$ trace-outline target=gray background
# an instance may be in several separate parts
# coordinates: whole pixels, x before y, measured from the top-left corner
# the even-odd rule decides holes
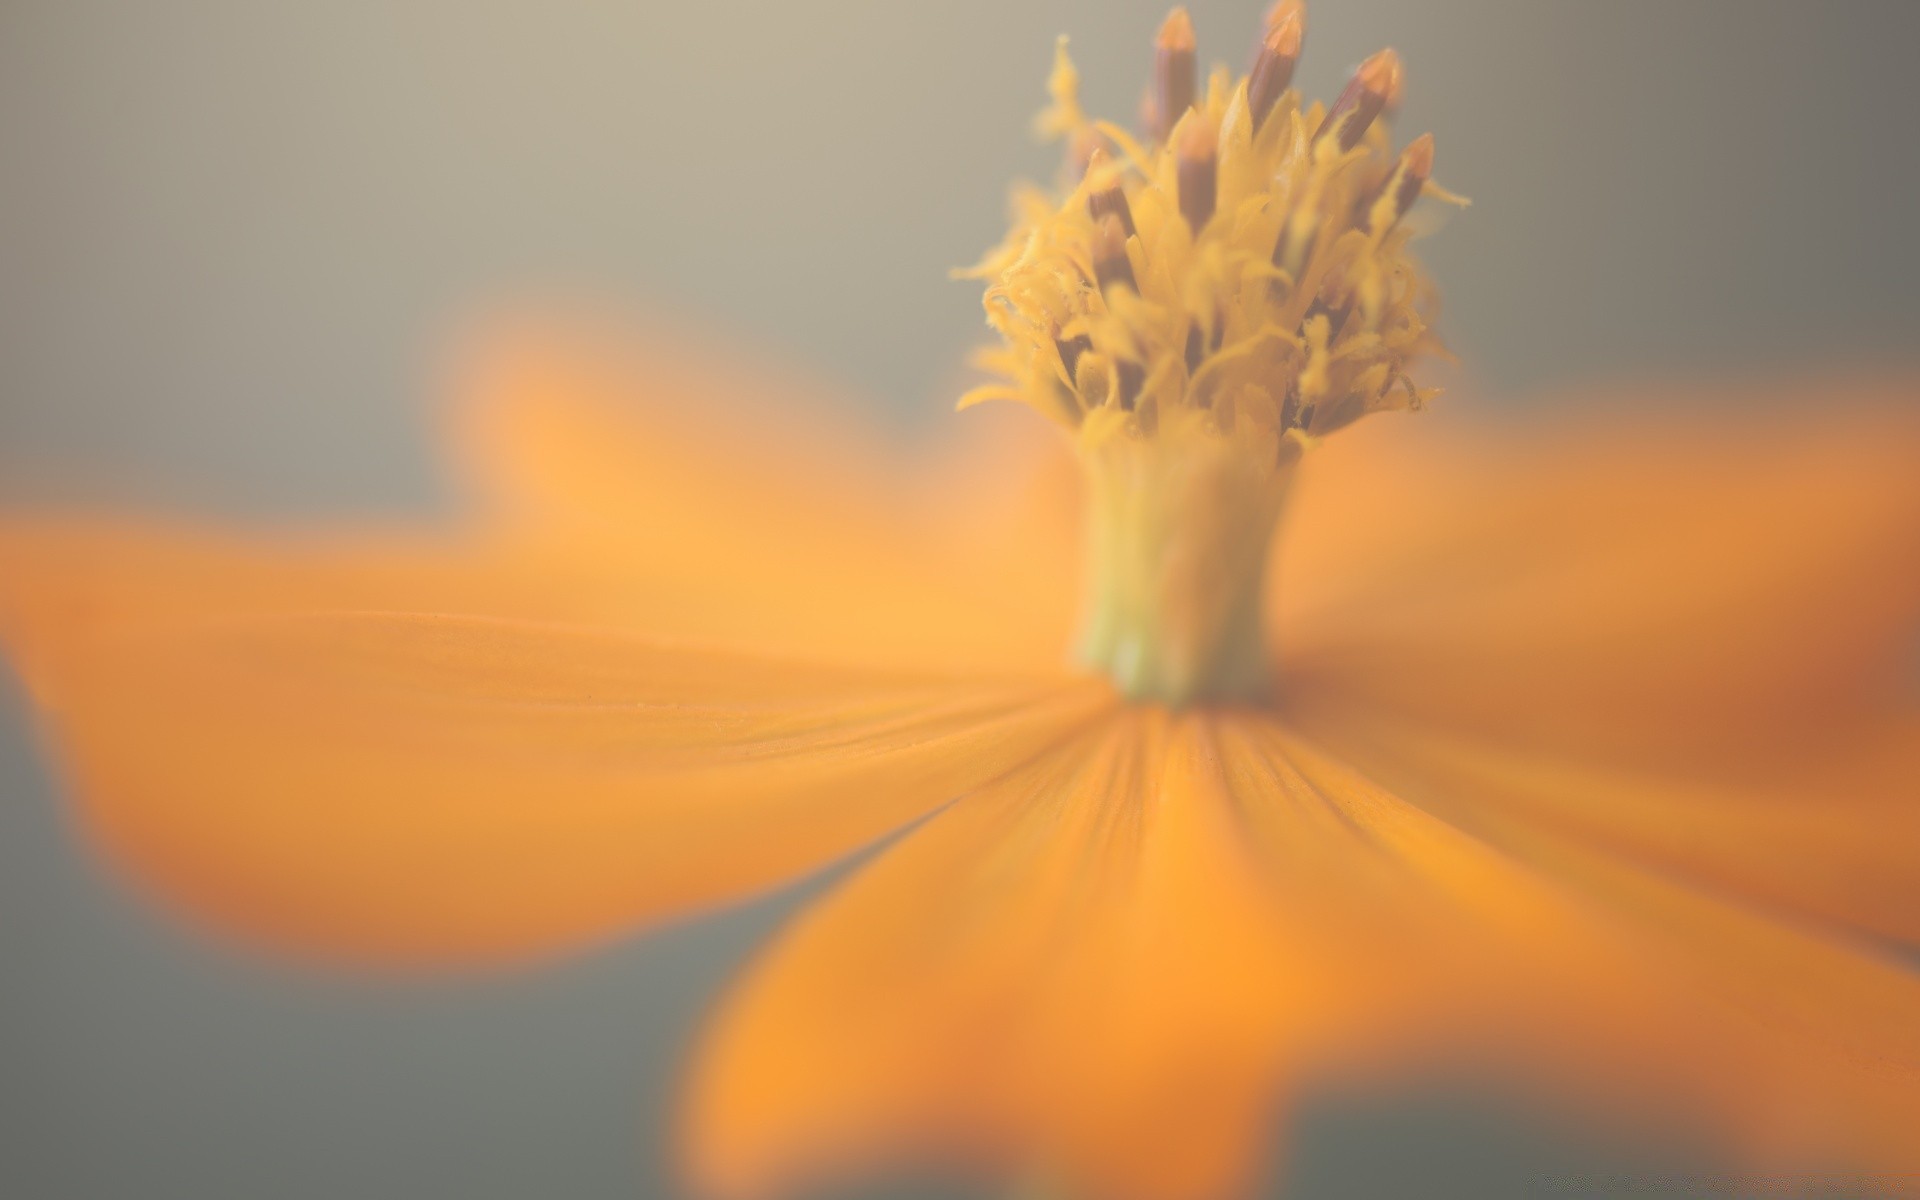
[[[1026,141],[1055,32],[1071,32],[1093,107],[1125,117],[1141,89],[1158,3],[994,1],[729,4],[486,0],[108,3],[97,0],[0,0],[0,497],[110,497],[229,513],[402,511],[440,500],[421,408],[447,334],[502,299],[584,295],[704,321],[839,381],[900,427],[941,419],[979,325],[976,291],[942,277],[999,236],[1007,180],[1050,170],[1053,156]],[[1391,41],[1411,64],[1402,133],[1436,132],[1440,179],[1477,200],[1426,246],[1469,387],[1513,404],[1587,382],[1913,362],[1920,314],[1912,48],[1920,37],[1920,6],[1909,2],[1324,0],[1313,9],[1303,83],[1324,97],[1366,52]],[[32,1197],[623,1197],[668,1194],[656,1141],[681,1035],[732,962],[777,921],[789,897],[568,965],[504,978],[398,987],[269,968],[143,907],[71,840],[17,691],[0,675],[0,1195]],[[1592,1145],[1455,1097],[1423,1097],[1385,1113],[1320,1105],[1301,1118],[1290,1196],[1709,1194],[1712,1164]],[[1204,57],[1244,62],[1259,4],[1193,3]]]

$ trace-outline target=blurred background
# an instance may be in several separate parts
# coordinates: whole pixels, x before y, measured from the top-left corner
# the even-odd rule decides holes
[[[1051,174],[1057,155],[1027,138],[1056,33],[1070,33],[1091,109],[1128,119],[1144,84],[1160,0],[841,0],[662,4],[641,0],[339,0],[317,5],[0,0],[0,499],[108,499],[245,515],[399,512],[444,500],[425,419],[449,340],[474,317],[529,298],[564,297],[703,326],[830,380],[901,431],[943,419],[981,329],[977,289],[944,278],[1000,237],[1008,181]],[[1499,404],[1550,404],[1569,390],[1679,376],[1758,378],[1831,366],[1904,368],[1920,357],[1920,245],[1912,56],[1920,10],[1911,0],[1610,0],[1323,0],[1312,8],[1302,86],[1330,98],[1356,61],[1390,42],[1410,64],[1399,134],[1436,133],[1439,180],[1476,201],[1423,247],[1447,300],[1442,326],[1464,360],[1458,389]],[[620,1197],[673,1195],[660,1150],[681,1038],[732,965],[791,905],[791,895],[582,961],[516,976],[397,987],[268,967],[143,907],[72,839],[15,684],[0,675],[0,1192],[27,1197]],[[1323,1105],[1303,1115],[1277,1196],[1726,1195],[1710,1161],[1595,1144],[1455,1096],[1420,1096],[1384,1113]],[[1197,0],[1202,57],[1244,65],[1264,3]]]

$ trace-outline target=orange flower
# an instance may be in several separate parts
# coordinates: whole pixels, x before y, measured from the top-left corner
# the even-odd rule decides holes
[[[205,919],[273,943],[364,962],[489,963],[583,945],[780,886],[890,837],[751,968],[714,1018],[690,1079],[683,1145],[698,1183],[739,1195],[915,1155],[1034,1178],[1074,1196],[1193,1197],[1245,1188],[1273,1113],[1307,1088],[1471,1075],[1643,1127],[1682,1120],[1755,1171],[1850,1172],[1898,1182],[1920,1171],[1920,981],[1892,948],[1920,940],[1920,721],[1910,657],[1920,624],[1920,424],[1893,391],[1820,385],[1724,400],[1650,394],[1630,414],[1561,427],[1451,412],[1344,428],[1371,411],[1425,404],[1408,371],[1433,345],[1401,218],[1429,183],[1431,141],[1391,154],[1381,122],[1401,87],[1391,52],[1370,59],[1331,109],[1303,106],[1287,85],[1301,43],[1298,5],[1277,7],[1249,80],[1196,80],[1184,14],[1161,31],[1146,142],[1084,116],[1063,54],[1042,128],[1067,137],[1076,172],[1060,195],[1023,194],[1014,237],[984,264],[999,381],[968,399],[1015,398],[1069,432],[1041,443],[1022,414],[969,416],[970,446],[910,470],[837,428],[793,385],[682,347],[525,329],[489,340],[452,429],[482,496],[460,527],[243,536],[128,518],[0,519],[0,624],[95,837],[127,869]]]

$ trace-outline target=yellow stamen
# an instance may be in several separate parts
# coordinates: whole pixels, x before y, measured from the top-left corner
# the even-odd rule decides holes
[[[1327,114],[1315,137],[1315,141],[1334,140],[1342,153],[1354,148],[1375,120],[1390,106],[1396,105],[1402,82],[1402,68],[1397,53],[1389,48],[1379,52],[1363,62],[1341,95]]]
[[[1365,228],[1377,238],[1386,235],[1413,206],[1431,173],[1434,150],[1432,134],[1424,134],[1408,145],[1385,180],[1381,184],[1367,209]]]
[[[1177,174],[1179,207],[1193,234],[1198,235],[1214,214],[1217,197],[1217,160],[1218,126],[1203,112],[1198,112],[1183,121],[1177,143]]]
[[[1257,131],[1289,86],[1303,47],[1304,31],[1304,5],[1297,0],[1280,0],[1269,14],[1262,44],[1248,77],[1248,106],[1253,129]]]
[[[1097,223],[1110,215],[1115,218],[1126,236],[1133,236],[1137,231],[1118,171],[1114,169],[1104,149],[1095,149],[1088,166],[1089,187],[1088,206],[1090,214]]]
[[[1192,23],[1177,9],[1157,37],[1150,137],[1142,139],[1080,111],[1074,70],[1062,51],[1053,74],[1048,129],[1086,151],[1086,168],[1044,202],[1023,199],[1007,241],[972,274],[986,280],[988,320],[1007,343],[989,362],[997,381],[968,394],[969,401],[1015,397],[1072,431],[1092,495],[1086,615],[1079,657],[1136,697],[1176,704],[1254,699],[1269,685],[1261,617],[1267,547],[1297,461],[1319,439],[1372,412],[1420,407],[1432,395],[1411,383],[1410,366],[1440,346],[1424,319],[1430,290],[1410,256],[1403,216],[1428,187],[1434,143],[1424,136],[1395,157],[1380,126],[1401,91],[1401,63],[1390,50],[1369,59],[1333,106],[1306,105],[1288,88],[1305,26],[1301,5],[1283,0],[1271,14],[1248,78],[1217,72],[1202,97],[1193,91]]]
[[[1109,213],[1102,216],[1095,238],[1092,255],[1095,275],[1100,290],[1105,294],[1118,285],[1137,291],[1138,287],[1127,251],[1128,232],[1117,215]]]
[[[1196,87],[1196,41],[1191,19],[1184,8],[1176,7],[1170,13],[1157,34],[1155,44],[1155,86],[1152,131],[1157,139],[1164,142],[1182,117],[1194,103]]]

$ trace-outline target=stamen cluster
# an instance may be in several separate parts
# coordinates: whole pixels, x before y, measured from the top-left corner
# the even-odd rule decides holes
[[[1018,399],[1097,444],[1119,434],[1152,437],[1177,413],[1205,417],[1180,423],[1243,441],[1277,467],[1313,441],[1375,410],[1418,408],[1430,397],[1406,373],[1411,359],[1440,348],[1424,317],[1433,297],[1408,254],[1403,218],[1429,185],[1434,143],[1424,135],[1393,155],[1382,119],[1398,105],[1403,69],[1392,49],[1368,58],[1333,105],[1305,104],[1289,85],[1303,45],[1304,12],[1296,0],[1283,0],[1269,15],[1254,65],[1244,78],[1216,66],[1198,94],[1192,23],[1176,8],[1158,33],[1142,138],[1085,114],[1078,103],[1078,76],[1061,42],[1049,86],[1053,102],[1037,121],[1042,133],[1067,141],[1067,182],[1055,192],[1029,188],[1017,194],[1015,224],[1006,241],[967,276],[988,280],[985,311],[1005,342],[977,359],[997,380],[962,397],[962,407],[989,399]]]

